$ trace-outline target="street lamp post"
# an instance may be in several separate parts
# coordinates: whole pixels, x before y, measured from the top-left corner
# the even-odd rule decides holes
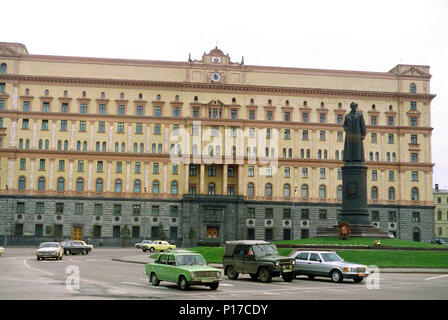
[[[6,200],[5,217],[5,221],[4,238],[4,245],[6,248],[7,244],[7,227],[8,219],[7,221],[8,215],[8,186],[6,183],[6,187],[7,195]]]
[[[145,198],[144,203],[144,214],[143,229],[144,241],[146,238],[146,198]],[[146,196],[147,188],[145,185],[144,189],[145,193],[144,192],[144,197],[147,197]]]

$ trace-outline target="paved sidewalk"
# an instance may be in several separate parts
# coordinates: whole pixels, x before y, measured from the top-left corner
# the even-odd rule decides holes
[[[395,273],[416,274],[448,274],[448,269],[436,268],[380,268],[380,272],[385,273]],[[155,260],[150,256],[154,253],[149,254],[143,253],[142,254],[123,257],[113,257],[112,260],[117,261],[130,263],[145,264],[153,262]],[[224,265],[217,263],[211,263],[208,265],[216,268],[222,269]]]

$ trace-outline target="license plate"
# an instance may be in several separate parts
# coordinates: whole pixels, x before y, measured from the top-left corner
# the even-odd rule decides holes
[[[363,273],[359,273],[361,274],[358,274],[358,276],[363,277],[367,275]]]
[[[213,282],[213,280],[202,280],[203,283],[209,283]]]
[[[284,272],[292,272],[292,270],[286,269],[284,270],[282,271]]]

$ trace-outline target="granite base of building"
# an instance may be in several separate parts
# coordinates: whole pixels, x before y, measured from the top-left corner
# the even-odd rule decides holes
[[[381,230],[370,225],[357,225],[350,228],[352,238],[387,238],[394,237],[389,235],[389,233]],[[316,233],[315,237],[338,237],[338,226],[334,226],[329,228],[325,228],[316,227]]]

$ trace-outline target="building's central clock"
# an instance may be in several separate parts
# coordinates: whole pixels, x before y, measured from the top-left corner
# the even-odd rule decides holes
[[[216,82],[220,81],[221,79],[221,75],[218,73],[216,72],[211,75],[211,79]]]

